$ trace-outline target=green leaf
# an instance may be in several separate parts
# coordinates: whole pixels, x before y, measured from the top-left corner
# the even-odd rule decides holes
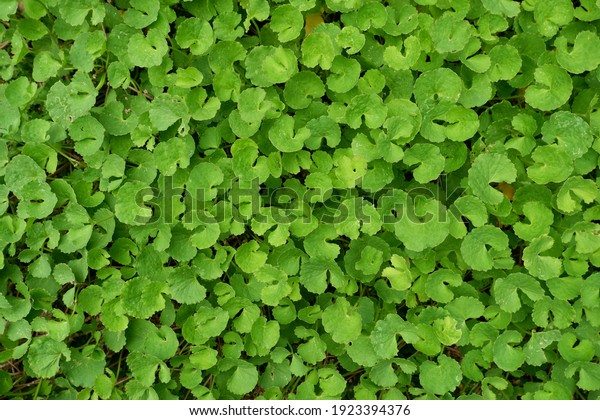
[[[556,34],[559,28],[570,23],[574,16],[574,11],[572,2],[565,0],[560,0],[551,5],[544,2],[536,2],[534,8],[534,17],[538,30],[543,36],[550,37]]]
[[[93,31],[95,32],[85,33],[76,39],[70,51],[70,60],[74,67],[78,70],[86,72],[91,72],[93,69],[95,60],[105,52],[106,44],[106,35],[101,31]]]
[[[249,363],[243,360],[236,361],[237,365],[227,381],[227,389],[232,393],[238,395],[245,395],[253,390],[258,382],[258,373],[256,367]]]
[[[304,25],[304,19],[302,13],[292,5],[283,5],[276,8],[271,14],[270,28],[277,34],[279,41],[283,43],[291,41],[297,38],[300,34]]]
[[[292,51],[282,47],[258,46],[251,50],[245,60],[246,70],[246,77],[251,80],[254,85],[261,87],[267,87],[275,84],[287,82],[294,74],[298,72],[297,59]]]
[[[467,21],[463,20],[459,14],[450,12],[445,12],[442,16],[436,19],[431,27],[431,36],[434,48],[440,53],[454,53],[462,51],[466,46],[471,35],[471,26]]]
[[[33,339],[28,352],[27,361],[35,377],[42,378],[50,378],[58,373],[60,366],[60,362],[63,357],[68,361],[71,353],[66,344],[55,340],[47,336],[41,336]]]
[[[200,345],[206,343],[210,338],[218,336],[226,327],[229,320],[229,316],[227,312],[220,308],[212,308],[204,306],[199,308],[194,315],[187,319],[183,325],[182,332],[184,338],[190,343]]]
[[[310,137],[310,129],[303,127],[297,130],[294,130],[294,120],[290,115],[286,115],[278,119],[269,131],[269,139],[273,145],[280,151],[289,153],[298,151],[302,149],[306,140]]]
[[[187,136],[182,138],[176,137],[159,143],[155,149],[154,154],[157,168],[165,175],[168,176],[174,175],[178,168],[187,168],[190,163],[190,159],[194,152],[195,145],[191,137]]]
[[[106,364],[105,355],[103,351],[92,347],[84,347],[82,352],[72,350],[70,360],[63,363],[62,369],[69,380],[74,386],[89,388],[95,385],[96,380],[104,371]]]
[[[16,13],[17,12],[18,4],[18,0],[7,0],[9,1],[4,1],[0,6],[0,19],[4,20],[8,20],[10,16]]]
[[[337,370],[330,368],[323,368],[318,370],[319,382],[319,387],[321,388],[323,397],[334,397],[342,395],[347,385],[345,380],[341,374]]]
[[[589,31],[581,31],[576,35],[575,39],[570,42],[574,45],[569,46],[569,41],[566,37],[562,36],[557,37],[554,43],[556,48],[557,56],[556,56],[558,64],[570,73],[576,74],[580,74],[586,71],[594,71],[600,64],[600,54],[593,46],[598,44],[600,40],[597,34]]]
[[[565,333],[561,337],[557,347],[562,357],[567,361],[571,363],[578,361],[585,362],[591,361],[594,356],[594,347],[592,341],[585,339],[580,341],[576,335],[572,333]]]
[[[213,30],[209,22],[198,18],[190,18],[182,21],[177,27],[175,39],[179,45],[183,48],[189,49],[193,55],[201,56],[207,53],[214,44],[214,37]]]
[[[45,183],[30,182],[24,186],[17,195],[21,200],[17,208],[18,216],[24,219],[31,218],[42,219],[50,215],[53,211],[58,200],[56,196],[51,190],[50,186]]]
[[[469,170],[468,179],[469,185],[475,195],[480,198],[483,202],[490,204],[500,204],[505,198],[502,193],[489,185],[492,182],[502,182],[511,183],[515,181],[516,177],[516,169],[513,163],[504,155],[493,153],[487,153],[477,157]]]
[[[91,116],[82,116],[76,120],[69,126],[68,131],[71,138],[76,142],[75,149],[81,156],[91,155],[99,150],[104,140],[105,134],[105,130],[102,124],[95,118]]]
[[[510,259],[510,251],[508,247],[508,238],[504,232],[495,226],[486,225],[481,227],[476,228],[467,234],[461,245],[461,254],[464,260],[472,269],[482,271],[488,271],[494,268],[498,268],[507,264],[512,265],[512,259]]]
[[[11,105],[15,107],[23,107],[32,100],[35,95],[37,87],[34,83],[30,82],[26,77],[19,77],[18,79],[14,80],[6,86],[5,95]]]
[[[525,356],[523,351],[521,348],[512,346],[511,344],[519,344],[522,340],[522,336],[516,331],[512,330],[508,330],[504,332],[495,340],[493,348],[494,362],[500,368],[505,371],[511,372],[521,367],[525,360]]]
[[[153,196],[153,190],[144,183],[140,181],[125,182],[117,191],[115,196],[116,200],[114,209],[116,217],[122,222],[131,225],[141,225],[152,216],[152,210],[148,207],[144,205],[144,198]]]
[[[420,367],[419,379],[422,387],[428,392],[438,395],[443,395],[456,389],[463,377],[460,366],[455,360],[445,355],[440,355],[437,359],[437,363],[427,360],[422,363]]]
[[[163,309],[165,305],[165,301],[162,295],[166,288],[164,284],[150,280],[144,277],[137,277],[126,282],[122,291],[122,301],[123,307],[126,313],[134,317],[143,319],[152,316],[154,313]]]
[[[523,348],[525,355],[525,359],[527,363],[533,366],[540,366],[548,361],[545,349],[553,343],[561,339],[561,333],[557,330],[550,330],[548,331],[536,332],[532,333],[531,337]]]
[[[485,205],[478,197],[467,195],[459,198],[452,204],[456,207],[450,209],[453,211],[455,210],[461,215],[469,219],[470,222],[476,227],[482,226],[487,222],[488,218],[487,210]]]
[[[171,297],[178,302],[184,304],[192,304],[201,302],[206,296],[206,288],[200,284],[192,268],[186,267],[177,267],[169,276],[169,281],[168,292]]]
[[[542,127],[543,140],[547,143],[551,143],[555,142],[572,158],[577,158],[583,156],[589,149],[592,145],[594,140],[591,130],[587,122],[582,118],[570,112],[565,111],[561,111],[552,114]]]
[[[501,309],[508,312],[513,313],[519,310],[522,304],[517,291],[520,291],[533,301],[537,301],[545,295],[544,291],[538,282],[532,277],[528,275],[520,273],[512,273],[506,277],[497,279],[494,283],[493,288],[494,297]]]
[[[149,29],[146,35],[137,33],[130,38],[128,45],[128,56],[132,64],[139,67],[151,67],[160,65],[164,57],[168,51],[168,45],[162,33],[157,29]]]
[[[399,221],[396,222],[394,231],[397,238],[401,240],[407,249],[418,252],[438,245],[442,243],[449,233],[449,219],[445,207],[438,200],[424,198],[423,196],[417,196],[414,200],[410,197],[406,196],[399,204],[403,213]]]
[[[19,193],[23,190],[25,186],[31,183],[36,184],[41,184],[45,182],[46,178],[45,172],[31,157],[24,155],[19,155],[11,159],[4,169],[5,177],[5,182],[14,193]]]
[[[57,75],[58,71],[62,68],[62,63],[51,53],[47,51],[42,51],[34,57],[33,65],[33,69],[32,76],[33,80],[39,83],[44,82]]]
[[[145,28],[157,20],[159,12],[160,6],[159,0],[129,0],[130,7],[125,12],[123,17],[126,24],[134,28],[139,29]]]
[[[553,182],[562,182],[570,176],[573,170],[572,160],[569,155],[564,149],[557,145],[549,145],[547,146],[538,146],[533,153],[532,157],[535,163],[527,168],[527,172],[530,178],[535,182],[539,184],[545,184]]]
[[[189,173],[189,176],[186,182],[187,189],[192,198],[197,202],[201,203],[215,199],[218,193],[217,186],[223,182],[224,176],[223,172],[216,164],[208,162],[201,162],[193,167]]]
[[[126,332],[126,348],[132,352],[138,352],[150,355],[162,360],[166,360],[174,356],[178,347],[178,339],[176,334],[170,327],[165,325],[158,327],[151,322],[146,320],[132,319]]]
[[[523,252],[523,258],[524,264],[530,274],[543,280],[545,280],[559,276],[562,271],[562,263],[559,258],[551,256],[545,256],[539,255],[551,248],[554,242],[553,238],[549,236],[540,236],[532,241],[528,247],[527,246]]]
[[[74,26],[82,25],[86,20],[89,14],[91,14],[90,21],[93,25],[96,25],[104,20],[105,10],[101,2],[94,0],[85,0],[81,1],[75,0],[66,0],[61,2],[60,3],[60,9],[61,15],[69,25]]]
[[[346,283],[343,272],[335,262],[327,259],[317,257],[303,260],[300,271],[300,282],[309,292],[319,294],[324,292],[330,284],[337,288],[341,288]]]
[[[324,32],[313,31],[311,34],[306,37],[302,43],[302,64],[310,68],[318,66],[325,70],[329,70],[331,67],[336,54],[336,46],[331,38]]]
[[[447,269],[441,269],[435,271],[428,276],[425,282],[425,291],[430,298],[436,302],[445,303],[451,302],[454,297],[454,293],[452,291],[447,285],[455,287],[462,285],[462,279],[460,274]]]
[[[327,78],[327,86],[329,90],[338,93],[346,93],[356,86],[359,80],[361,71],[361,67],[359,62],[353,59],[342,57],[344,56],[336,56],[332,63],[329,76]]]
[[[51,118],[58,124],[65,128],[70,126],[70,124],[80,117],[87,115],[96,102],[97,92],[89,77],[86,74],[78,72],[72,79],[70,85],[66,85],[61,81],[57,82],[50,87],[45,105]]]
[[[518,15],[520,11],[520,6],[519,2],[514,1],[510,0],[498,0],[500,1],[492,0],[482,0],[483,6],[491,13],[495,15],[503,15],[509,17],[514,17]]]
[[[394,370],[393,366],[391,361],[382,361],[376,365],[372,368],[369,374],[369,378],[376,384],[382,387],[388,388],[394,386],[398,381],[398,377]]]
[[[392,288],[396,290],[403,291],[409,289],[412,284],[412,275],[410,271],[409,265],[405,258],[395,254],[391,258],[392,267],[383,268],[382,275],[388,279]]]
[[[265,317],[261,317],[252,325],[251,336],[253,343],[257,346],[259,355],[267,355],[270,351],[277,343],[280,337],[280,326],[275,320],[267,321]]]
[[[255,241],[250,241],[239,247],[235,255],[235,261],[242,270],[247,273],[253,273],[257,271],[266,263],[267,255],[263,252],[259,250],[259,244]]]
[[[522,60],[517,49],[510,45],[498,45],[491,49],[489,53],[491,64],[489,70],[486,72],[491,81],[505,80],[512,80],[518,73],[522,64]]]
[[[544,297],[535,303],[533,312],[532,313],[532,318],[536,325],[545,328],[552,324],[557,328],[561,329],[568,328],[575,318],[575,312],[572,306],[566,301],[554,299],[554,300],[548,297]]]
[[[101,310],[103,299],[103,292],[101,287],[96,285],[89,285],[89,286],[80,291],[77,297],[77,308],[93,316],[99,314]],[[58,265],[56,265],[54,271],[56,274]]]
[[[456,103],[460,97],[463,86],[463,82],[457,74],[448,68],[440,68],[422,73],[415,82],[414,90],[414,94],[417,104],[423,104],[427,101],[431,100],[450,103]]]
[[[362,319],[360,313],[354,308],[350,304],[345,298],[342,297],[337,299],[335,303],[327,307],[323,312],[322,316],[323,326],[326,332],[330,333],[334,341],[341,344],[347,344],[355,339],[360,335],[362,327]]]
[[[48,133],[52,126],[52,124],[48,121],[43,120],[39,119],[34,119],[27,122],[22,126],[21,131],[22,141],[29,143],[44,143],[50,139]]]
[[[564,182],[557,195],[557,206],[560,211],[567,214],[582,210],[581,202],[589,204],[593,202],[598,195],[598,186],[591,179],[584,179],[579,176],[571,177]]]
[[[350,358],[356,363],[362,366],[369,367],[375,366],[380,357],[376,354],[372,344],[368,336],[361,335],[353,340],[352,339],[352,343],[347,346],[347,353]]]
[[[559,67],[551,64],[544,64],[536,69],[534,73],[535,83],[528,87],[525,93],[525,99],[528,104],[534,108],[544,111],[550,111],[558,108],[565,104],[569,99],[571,95],[573,87],[572,81],[566,72]]]
[[[384,59],[387,65],[396,70],[407,70],[415,65],[420,55],[421,49],[420,40],[416,37],[411,35],[404,39],[401,44],[388,46],[384,52]]]
[[[527,241],[531,241],[540,236],[548,234],[551,226],[554,221],[554,216],[551,210],[540,202],[535,201],[533,202],[526,202],[523,206],[523,213],[531,223],[527,223],[518,222],[514,224],[513,230],[518,237]]]
[[[575,362],[566,369],[565,373],[568,377],[572,377],[577,370],[579,377],[577,384],[581,389],[589,391],[597,391],[600,387],[600,365],[590,362]]]
[[[434,180],[438,178],[444,169],[445,163],[445,158],[442,156],[438,147],[430,144],[416,144],[406,151],[403,160],[404,163],[410,166],[414,165],[418,163],[419,165],[413,172],[414,177],[417,182],[424,184]]]
[[[156,357],[138,352],[132,352],[127,357],[127,364],[134,378],[141,384],[148,387],[154,385],[156,372],[160,364],[160,360]]]

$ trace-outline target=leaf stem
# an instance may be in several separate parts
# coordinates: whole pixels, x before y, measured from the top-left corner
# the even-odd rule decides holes
[[[119,375],[121,367],[122,357],[123,351],[121,350],[119,354],[119,358],[118,362],[117,369],[115,377],[118,382],[119,376]]]
[[[257,33],[257,35],[260,39],[261,33],[260,29],[255,19],[251,19],[251,22]]]
[[[32,399],[34,400],[38,400],[37,399],[42,382],[42,380],[41,378],[38,382],[37,386],[35,390],[35,392]]]

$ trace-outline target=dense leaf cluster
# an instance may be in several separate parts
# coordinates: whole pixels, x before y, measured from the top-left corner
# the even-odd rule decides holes
[[[0,398],[152,399],[478,398],[568,399],[600,397],[600,208],[598,163],[600,154],[600,0],[1,0],[0,13]]]

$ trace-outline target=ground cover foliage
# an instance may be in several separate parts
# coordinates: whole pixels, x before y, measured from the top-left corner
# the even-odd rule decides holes
[[[596,399],[600,396],[600,272],[598,165],[600,149],[600,0],[533,0],[215,0],[1,0],[0,11],[0,397],[5,398],[156,399],[322,398],[391,399],[419,398]]]

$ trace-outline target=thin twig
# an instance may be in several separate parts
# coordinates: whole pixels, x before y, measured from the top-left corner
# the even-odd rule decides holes
[[[155,99],[149,94],[145,91],[141,91],[134,87],[130,85],[129,84],[128,88],[139,95],[141,95],[145,97],[150,100],[151,100]]]
[[[131,378],[129,377],[125,377],[119,380],[115,383],[115,386],[125,382],[129,380]]]

